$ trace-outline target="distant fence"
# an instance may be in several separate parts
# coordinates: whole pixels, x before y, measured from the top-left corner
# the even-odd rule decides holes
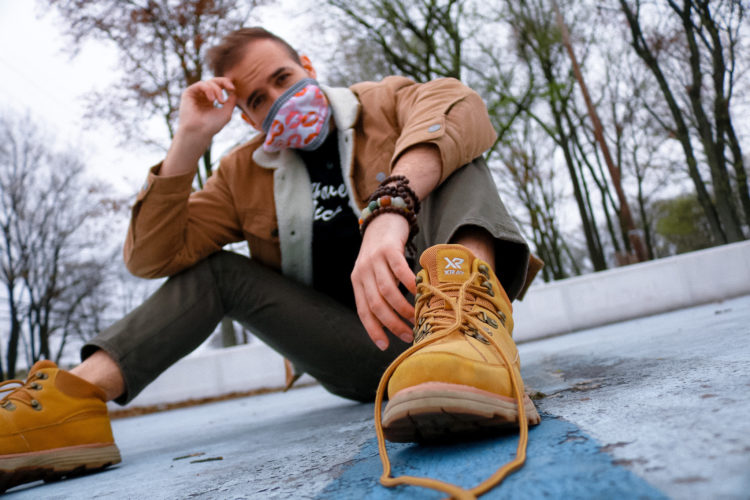
[[[739,296],[750,294],[750,242],[743,242],[591,274],[532,287],[525,300],[514,304],[515,338],[519,341],[532,340]],[[138,396],[129,406],[147,406],[171,403],[263,388],[283,388],[285,375],[281,356],[260,342],[252,344],[206,352],[183,359],[168,370]],[[313,380],[306,375],[301,382]]]

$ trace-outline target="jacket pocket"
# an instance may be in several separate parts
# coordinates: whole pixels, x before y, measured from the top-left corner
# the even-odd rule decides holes
[[[268,266],[276,269],[280,269],[280,253],[278,227],[276,218],[272,213],[253,211],[242,213],[242,222],[243,234],[249,245],[251,259],[252,258]]]

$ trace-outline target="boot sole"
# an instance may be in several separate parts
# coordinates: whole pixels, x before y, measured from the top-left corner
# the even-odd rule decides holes
[[[0,458],[0,494],[4,493],[6,489],[22,484],[38,480],[53,481],[85,474],[101,470],[107,467],[122,462],[119,450],[115,444],[96,444],[54,449],[38,452],[9,455]]]
[[[430,441],[456,435],[463,436],[518,428],[518,409],[515,399],[502,396],[468,386],[436,382],[429,382],[399,391],[388,403],[383,415],[383,428],[386,439],[392,442],[413,442]],[[524,393],[524,407],[528,425],[537,425],[541,420],[535,406],[528,396]]]

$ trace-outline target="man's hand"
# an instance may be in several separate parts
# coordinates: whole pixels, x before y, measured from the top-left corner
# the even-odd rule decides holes
[[[400,281],[411,293],[416,294],[415,277],[406,260],[404,252],[409,232],[409,224],[405,218],[397,214],[385,213],[372,220],[368,226],[364,236],[358,257],[351,275],[358,315],[370,337],[381,350],[385,350],[389,344],[389,340],[383,328],[386,328],[406,342],[411,342],[413,338],[412,328],[403,318],[413,321],[414,309],[398,289]]]
[[[398,290],[399,281],[413,294],[417,294],[415,276],[405,259],[405,248],[409,232],[409,223],[402,215],[385,213],[376,217],[369,223],[365,232],[358,257],[351,275],[358,315],[370,337],[382,351],[389,346],[389,339],[382,328],[386,328],[406,342],[413,341],[413,330],[405,320],[413,322],[415,309]],[[442,162],[439,149],[434,144],[418,144],[402,152],[390,174],[406,176],[419,199],[424,199],[438,184],[442,169]]]
[[[160,174],[165,176],[189,173],[195,169],[200,158],[209,146],[214,135],[220,131],[230,120],[236,100],[234,93],[234,86],[229,78],[217,77],[210,80],[198,82],[188,87],[182,94],[180,103],[178,128],[169,151],[163,163]],[[214,106],[214,102],[220,103],[221,107]]]

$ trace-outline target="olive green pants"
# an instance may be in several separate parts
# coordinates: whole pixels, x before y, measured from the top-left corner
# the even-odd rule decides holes
[[[118,403],[125,404],[172,364],[192,351],[210,335],[224,316],[230,317],[293,363],[297,369],[308,373],[334,394],[361,401],[372,401],[381,375],[389,363],[409,345],[392,336],[390,346],[384,353],[373,344],[354,311],[327,296],[288,278],[244,256],[222,251],[171,277],[147,301],[86,344],[81,351],[83,360],[100,348],[110,354],[122,370],[126,388]],[[467,226],[482,227],[496,238],[496,273],[511,299],[517,295],[525,279],[529,255],[527,247],[499,198],[493,181],[483,160],[479,159],[458,170],[423,202],[419,220],[420,230],[415,240],[418,253],[435,244],[448,242],[458,229]]]

